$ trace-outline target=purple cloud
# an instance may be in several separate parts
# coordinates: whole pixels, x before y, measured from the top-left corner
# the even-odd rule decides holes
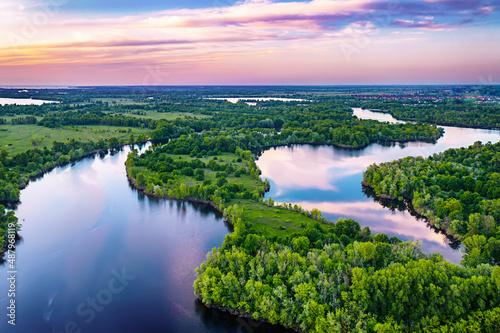
[[[431,21],[419,21],[417,22],[410,20],[397,19],[393,21],[391,25],[394,26],[401,28],[417,28],[429,30],[441,30],[450,29],[454,27],[448,26],[444,24],[437,24]]]

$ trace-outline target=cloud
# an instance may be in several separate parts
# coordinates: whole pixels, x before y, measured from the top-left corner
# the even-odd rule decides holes
[[[392,25],[397,27],[400,28],[416,28],[430,30],[450,30],[455,28],[444,24],[437,24],[433,22],[429,21],[420,21],[416,22],[411,20],[397,19],[393,21]]]
[[[442,5],[449,9],[457,10],[461,10],[477,8],[480,4],[485,1],[477,0],[423,0],[424,3],[438,4]]]
[[[20,10],[19,5],[11,1],[0,5],[12,18],[20,15],[23,20],[9,21],[0,26],[7,33],[0,37],[0,45],[12,45],[13,35],[25,37],[27,30],[34,30],[38,32],[34,37],[22,38],[23,43],[31,45],[53,43],[64,45],[71,42],[85,41],[82,36],[102,47],[169,45],[176,44],[254,42],[273,40],[331,39],[344,37],[362,30],[366,33],[383,25],[401,28],[437,30],[448,29],[457,24],[467,24],[473,21],[461,16],[460,21],[455,24],[439,22],[439,16],[451,16],[450,12],[445,12],[444,8],[456,8],[473,10],[472,15],[488,15],[494,11],[494,7],[481,5],[476,1],[417,1],[403,2],[397,7],[386,1],[353,0],[314,0],[307,2],[274,3],[268,0],[247,0],[228,7],[168,10],[135,15],[90,17],[84,14],[74,14],[58,13],[49,18],[46,24],[39,26],[33,20],[40,6],[31,6],[26,10]],[[386,15],[393,19],[382,23],[380,17]],[[436,9],[435,4],[442,6]],[[409,14],[417,17],[407,17]],[[31,23],[32,27],[26,27]]]
[[[479,13],[486,15],[488,15],[490,14],[494,11],[494,7],[490,6],[484,6],[486,7],[482,7],[479,9]]]
[[[461,20],[464,15],[478,17],[488,15],[498,10],[498,5],[494,1],[470,0],[410,0],[402,2],[394,2],[391,8],[391,1],[371,1],[364,5],[364,9],[379,12],[388,12],[391,16],[396,18],[421,19],[425,17],[429,17],[429,19],[449,19],[457,21]]]

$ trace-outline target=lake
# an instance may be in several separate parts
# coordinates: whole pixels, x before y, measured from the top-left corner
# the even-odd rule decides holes
[[[296,145],[289,147],[272,148],[264,152],[256,163],[262,171],[261,177],[269,179],[271,185],[270,192],[266,194],[267,199],[270,195],[276,202],[289,202],[300,205],[307,210],[318,208],[329,219],[335,221],[340,217],[356,219],[362,226],[369,226],[373,233],[385,233],[390,236],[396,236],[403,240],[421,241],[424,252],[438,252],[453,263],[459,263],[462,256],[461,251],[451,247],[450,242],[445,235],[429,227],[425,221],[417,219],[406,211],[399,211],[394,207],[385,207],[366,195],[361,184],[363,172],[373,163],[387,162],[408,156],[428,156],[450,148],[465,147],[478,141],[494,143],[500,141],[500,132],[495,130],[472,129],[442,126],[445,130],[444,136],[435,143],[411,142],[386,146],[378,144],[372,144],[363,149],[345,149],[328,146]],[[362,119],[373,119],[381,121],[400,122],[388,114],[354,108],[354,115]]]
[[[213,248],[221,245],[230,228],[221,217],[206,206],[168,200],[149,199],[130,187],[126,178],[124,163],[129,147],[113,156],[87,158],[73,165],[55,169],[40,179],[31,183],[21,194],[22,202],[15,211],[22,225],[22,240],[16,250],[17,280],[17,322],[15,328],[7,323],[7,269],[5,265],[0,266],[0,304],[2,316],[0,320],[0,332],[65,332],[74,325],[83,332],[241,332],[242,327],[252,327],[250,322],[197,304],[192,286],[195,279],[194,269],[206,260],[206,254]],[[262,324],[258,331],[277,331]]]
[[[45,103],[58,103],[60,102],[54,101],[43,100],[29,99],[8,98],[0,98],[0,105],[14,104],[21,105],[41,105]]]

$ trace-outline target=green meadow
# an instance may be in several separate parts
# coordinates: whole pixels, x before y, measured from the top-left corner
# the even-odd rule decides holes
[[[79,126],[73,127],[51,128],[35,125],[2,125],[0,128],[0,147],[12,154],[28,150],[34,146],[30,140],[31,137],[39,142],[35,144],[39,147],[51,147],[53,141],[64,142],[70,139],[74,139],[80,141],[97,141],[100,139],[108,139],[112,137],[119,139],[123,138],[128,139],[131,133],[135,136],[142,134],[149,135],[150,130],[139,128],[118,127],[110,126]]]

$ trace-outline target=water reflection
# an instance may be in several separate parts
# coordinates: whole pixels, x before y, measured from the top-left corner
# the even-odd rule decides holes
[[[16,104],[17,105],[41,105],[47,103],[61,103],[57,101],[41,100],[31,99],[11,98],[0,98],[0,105]]]
[[[362,192],[369,198],[373,199],[377,203],[390,210],[394,214],[397,212],[401,212],[412,216],[419,222],[425,223],[426,227],[430,228],[437,234],[441,233],[444,231],[426,223],[426,219],[415,211],[414,210],[410,203],[403,202],[394,200],[388,199],[379,198],[375,197],[374,192],[371,188],[363,187]],[[445,235],[444,241],[453,249],[458,249],[460,246],[460,242],[452,237],[447,235]]]
[[[335,221],[340,217],[348,217],[356,219],[363,226],[369,226],[374,233],[383,232],[390,236],[394,235],[404,240],[421,240],[425,251],[442,253],[444,257],[455,263],[459,263],[461,254],[447,237],[406,211],[399,211],[393,207],[376,202],[364,193],[361,185],[362,173],[370,164],[386,162],[409,156],[428,156],[451,148],[466,147],[477,141],[488,142],[496,142],[500,140],[500,131],[449,127],[445,127],[445,135],[435,143],[414,142],[388,145],[373,144],[363,149],[344,149],[328,146],[297,145],[290,147],[279,147],[265,151],[257,162],[262,172],[262,178],[270,179],[271,189],[267,195],[279,202],[290,202],[299,204],[308,209],[319,208],[327,218]],[[358,109],[354,109],[354,114],[361,118],[397,122],[391,115]]]
[[[196,303],[193,286],[195,275],[194,269],[206,259],[206,253],[221,245],[225,235],[231,230],[221,217],[205,206],[175,201],[151,199],[130,188],[126,178],[124,164],[129,148],[111,155],[85,159],[73,165],[55,169],[40,179],[33,181],[21,194],[22,203],[18,207],[16,213],[23,225],[22,232],[23,240],[17,247],[17,327],[11,327],[6,320],[0,320],[0,332],[65,332],[67,324],[73,322],[84,332],[237,332],[241,325],[234,316],[208,309],[203,310]],[[0,305],[4,317],[8,301],[7,265],[0,267]],[[119,292],[110,293],[110,281],[118,275],[131,277]],[[96,310],[88,303],[93,299],[100,301]],[[115,292],[121,285],[114,283]],[[277,329],[265,326],[269,332]]]
[[[358,108],[353,108],[353,115],[361,119],[374,120],[376,120],[381,122],[398,123],[405,123],[405,121],[398,120],[394,118],[391,114],[387,113],[379,112],[373,112],[369,110]]]

